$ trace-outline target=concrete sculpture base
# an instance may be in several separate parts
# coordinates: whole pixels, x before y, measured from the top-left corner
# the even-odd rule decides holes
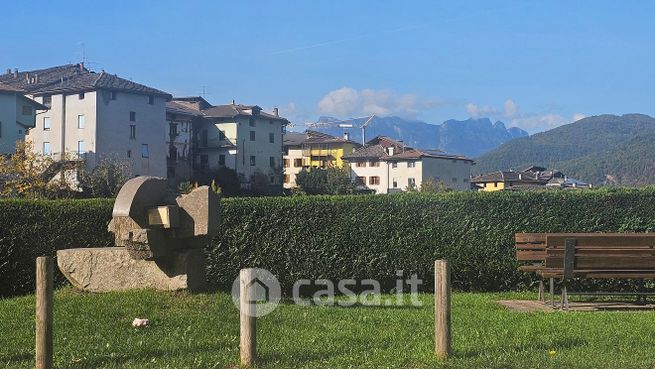
[[[202,249],[194,249],[175,252],[166,259],[161,261],[143,260],[132,259],[125,247],[107,247],[105,248],[82,248],[61,250],[57,251],[57,263],[60,270],[73,286],[81,290],[91,292],[105,292],[147,288],[165,291],[173,291],[186,289],[197,291],[205,288],[205,259]]]

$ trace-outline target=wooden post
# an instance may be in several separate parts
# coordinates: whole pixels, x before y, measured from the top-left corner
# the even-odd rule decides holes
[[[451,303],[450,272],[450,268],[447,260],[435,260],[435,289],[434,293],[435,303],[435,352],[438,358],[444,359],[451,354]]]
[[[544,294],[544,280],[542,279],[539,280],[538,291],[538,300],[539,302],[543,302],[545,301]]]
[[[554,282],[554,278],[551,277],[549,280],[549,285],[551,300],[551,305],[554,309],[555,307],[555,291]]]
[[[253,273],[253,269],[242,269],[240,272],[240,359],[243,366],[249,367],[253,365],[256,359],[256,303],[254,303],[254,296],[250,284],[255,279]]]
[[[52,369],[53,365],[53,262],[52,257],[45,256],[36,258],[36,348],[35,352],[36,356],[36,369]]]

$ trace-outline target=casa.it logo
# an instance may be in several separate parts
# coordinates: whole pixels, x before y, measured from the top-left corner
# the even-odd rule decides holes
[[[234,280],[232,287],[232,298],[234,303],[239,310],[247,315],[255,317],[262,317],[272,312],[278,306],[281,296],[281,289],[280,284],[276,277],[267,270],[258,268],[243,269],[239,277]],[[242,294],[246,296],[245,301],[241,301]]]

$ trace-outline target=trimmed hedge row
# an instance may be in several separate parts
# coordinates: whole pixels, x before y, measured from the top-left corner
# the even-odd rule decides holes
[[[113,200],[105,199],[94,199],[90,200],[39,200],[35,201],[21,200],[0,200],[0,296],[7,296],[25,293],[30,293],[34,290],[35,270],[35,258],[44,255],[54,255],[56,250],[77,247],[96,247],[112,245],[113,239],[106,230],[113,206]],[[56,272],[58,284],[63,280],[63,276]]]
[[[519,289],[527,287],[533,281],[525,274],[517,271],[513,248],[513,235],[517,232],[576,232],[655,231],[655,188],[642,189],[477,193],[411,194],[356,196],[319,196],[223,199],[220,232],[208,249],[208,277],[211,283],[224,288],[229,287],[241,267],[250,266],[266,268],[276,274],[286,291],[300,278],[337,280],[342,278],[377,279],[387,288],[393,287],[397,270],[403,270],[405,276],[416,272],[428,288],[432,285],[433,260],[447,257],[453,266],[453,286],[459,290],[488,291]],[[32,292],[35,256],[53,253],[56,249],[111,245],[112,239],[105,229],[111,215],[112,200],[71,200],[67,201],[0,201],[0,296]]]

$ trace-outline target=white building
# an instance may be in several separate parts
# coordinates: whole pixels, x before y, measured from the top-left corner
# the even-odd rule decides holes
[[[24,95],[25,91],[0,82],[0,155],[7,155],[15,152],[16,141],[23,141],[28,130],[35,126],[36,110],[43,110],[48,108],[35,101],[28,98]]]
[[[194,125],[197,125],[202,116],[200,112],[176,101],[171,101],[166,104],[167,138],[166,145],[168,149],[166,158],[167,162],[167,177],[170,183],[175,185],[181,182],[190,180],[193,175],[192,169],[193,165],[193,135]]]
[[[466,191],[470,190],[470,173],[473,160],[462,156],[448,154],[438,150],[422,150],[411,148],[389,138],[379,136],[368,142],[365,146],[351,154],[343,157],[349,162],[351,177],[360,188],[374,190],[377,194],[404,191],[410,188],[420,189],[422,182],[430,179],[437,182],[442,182],[447,188]]]
[[[202,117],[194,126],[194,172],[210,173],[222,167],[227,167],[236,171],[243,188],[250,188],[252,176],[257,172],[267,176],[270,186],[282,188],[282,136],[285,131],[288,120],[279,116],[277,108],[273,109],[273,113],[266,113],[258,105],[243,105],[234,103],[226,105],[213,106],[201,97],[175,98],[174,102],[199,111]]]
[[[35,128],[30,130],[27,137],[36,152],[59,159],[73,155],[85,159],[88,170],[94,168],[102,157],[109,156],[128,161],[132,166],[132,174],[166,177],[166,101],[172,99],[170,95],[162,91],[133,82],[105,72],[96,73],[85,68],[83,64],[71,64],[39,70],[20,72],[16,71],[0,76],[0,81],[25,90],[35,100],[50,108],[47,112],[39,113]]]

